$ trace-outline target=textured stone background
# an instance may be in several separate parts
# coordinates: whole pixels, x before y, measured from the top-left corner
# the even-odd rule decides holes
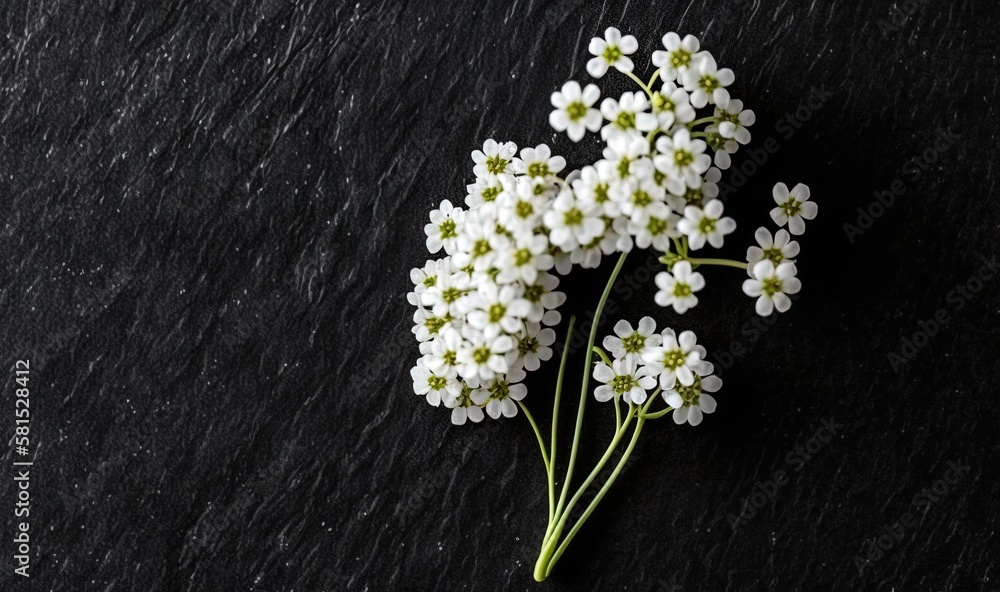
[[[34,460],[32,529],[36,552],[30,584],[11,575],[14,489],[8,474],[0,491],[2,590],[131,591],[508,590],[822,590],[991,591],[1000,589],[997,424],[999,276],[969,299],[948,300],[949,292],[997,255],[997,35],[1000,19],[995,2],[789,2],[754,0],[732,3],[507,3],[147,2],[11,1],[0,12],[0,201],[0,337],[6,375],[0,426],[13,432],[13,361],[31,360]],[[548,94],[569,78],[585,79],[586,41],[611,24],[640,37],[640,72],[668,29],[703,35],[720,62],[738,74],[734,92],[758,113],[752,148],[772,136],[781,148],[731,196],[727,207],[741,224],[724,251],[739,259],[756,226],[768,223],[769,189],[776,181],[807,182],[822,209],[802,241],[802,298],[759,339],[743,325],[755,318],[737,270],[711,270],[701,306],[680,319],[654,305],[642,255],[632,255],[613,299],[619,317],[654,315],[663,323],[696,330],[711,352],[745,349],[725,370],[719,410],[698,429],[651,423],[630,465],[547,584],[530,578],[546,510],[536,445],[523,419],[457,428],[411,393],[408,371],[418,351],[409,334],[408,270],[426,259],[421,228],[428,209],[445,197],[459,202],[472,171],[468,153],[491,136],[525,145],[547,142],[577,167],[598,158],[596,138],[574,146],[547,127]],[[852,558],[908,511],[918,523],[860,575]],[[950,320],[896,373],[886,357],[942,308]],[[779,468],[792,477],[735,533],[726,520]],[[586,316],[611,268],[575,274],[566,311]],[[905,192],[861,235],[849,241],[844,229],[896,179]],[[963,479],[929,507],[913,497],[945,475],[950,460],[970,466]],[[816,88],[831,94],[788,138],[779,126]],[[844,427],[806,462],[791,460],[830,417]],[[949,125],[960,138],[917,174],[906,171]],[[588,459],[609,436],[609,410],[590,406]],[[528,403],[545,423],[552,367],[532,378]],[[599,84],[607,95],[626,89],[623,78],[610,75]]]

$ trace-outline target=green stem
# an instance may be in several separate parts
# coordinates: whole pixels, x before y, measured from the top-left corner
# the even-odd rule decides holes
[[[603,349],[597,346],[594,346],[593,351],[599,355],[604,363],[610,367],[613,365],[611,361],[603,350]]]
[[[686,124],[685,124],[688,128],[692,128],[698,125],[708,123],[712,123],[716,122],[716,117],[706,117],[704,118],[698,119]]]
[[[555,514],[559,515],[565,503],[576,460],[582,428],[582,423],[586,405],[591,368],[590,368],[596,335],[600,319],[605,305],[615,281],[624,263],[628,253],[623,251],[610,277],[593,316],[584,362],[584,371],[574,436],[565,480]]]
[[[620,431],[622,429],[621,406],[620,397],[616,395],[614,399],[615,408],[616,414],[616,431]]]
[[[642,417],[639,417],[632,437],[626,449],[606,483],[602,487],[563,541],[555,551],[546,569],[545,576],[547,577],[576,534],[586,521],[615,481],[631,455],[641,432],[645,421]],[[640,413],[644,414],[655,399],[651,397],[646,403]]]
[[[528,420],[536,436],[542,456],[543,462],[545,466],[547,475],[551,473],[550,464],[543,438],[537,425],[532,415],[523,402],[517,401],[518,406],[519,406]]]
[[[555,484],[554,479],[557,451],[557,432],[561,395],[571,339],[576,320],[575,316],[571,316],[569,323],[562,353],[553,406],[551,433],[551,442],[550,463],[548,473],[549,515],[549,523],[546,533],[546,539],[554,523],[555,507]]]
[[[635,74],[631,72],[627,72],[626,75],[634,81],[640,86],[651,100],[653,94],[649,87],[639,78]]]
[[[562,526],[554,525],[554,520],[561,517],[572,478],[579,446],[587,398],[591,363],[598,325],[608,298],[615,281],[623,266],[628,253],[623,252],[614,268],[600,299],[592,320],[585,357],[583,381],[572,446],[566,476],[553,517],[549,522],[542,545],[542,549],[535,567],[534,576],[538,582],[543,581],[546,576],[545,568],[548,560],[561,533]],[[553,447],[555,442],[556,415],[553,417]],[[568,346],[564,350],[564,361]],[[564,524],[565,520],[560,520],[558,524]],[[554,472],[554,463],[550,472]]]
[[[709,137],[709,134],[705,132],[699,131],[697,132],[692,132],[690,135],[691,138],[695,138],[700,137],[706,138]]]
[[[701,258],[689,258],[688,261],[693,265],[710,265],[725,266],[743,269],[748,269],[748,263],[725,259]]]
[[[647,84],[648,88],[652,88],[653,85],[660,75],[661,73],[661,69],[657,69],[653,74]]]
[[[647,420],[657,419],[674,410],[674,407],[668,407],[660,411],[641,415],[640,418]]]
[[[535,566],[534,576],[537,581],[541,582],[546,578],[551,570],[551,559],[559,547],[559,537],[574,506],[606,464],[616,449],[631,422],[636,416],[636,409],[630,405],[630,409],[624,423],[616,433],[601,459],[574,495],[566,509],[558,514],[558,524],[544,543]]]

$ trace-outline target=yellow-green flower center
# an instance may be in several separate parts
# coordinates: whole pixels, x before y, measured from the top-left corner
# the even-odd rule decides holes
[[[527,169],[527,174],[532,177],[545,177],[550,174],[550,170],[547,163],[543,162],[536,162],[529,165]]]
[[[685,357],[683,353],[680,349],[674,349],[672,350],[667,350],[663,355],[662,362],[665,367],[672,370],[675,370],[685,364]]]
[[[695,375],[693,385],[686,386],[679,383],[675,386],[675,390],[681,397],[687,405],[698,406],[700,397],[702,393],[701,380],[699,376]]]
[[[490,349],[484,346],[477,348],[473,351],[472,357],[475,363],[481,365],[486,363],[489,359],[491,355]]]
[[[651,196],[645,191],[641,189],[637,189],[632,195],[632,203],[638,206],[643,207],[647,206],[653,201]]]
[[[693,54],[682,48],[677,48],[670,53],[669,60],[670,64],[674,69],[689,66]]]
[[[483,238],[477,240],[473,247],[472,253],[474,257],[481,257],[489,253],[492,249],[487,239]]]
[[[443,239],[457,238],[457,230],[455,221],[449,218],[444,220],[438,225],[440,236]]]
[[[782,282],[779,278],[773,277],[771,278],[765,278],[762,282],[762,291],[769,296],[771,296],[782,291]]]
[[[498,323],[506,314],[506,306],[500,303],[495,303],[490,306],[487,312],[489,321],[491,323]]]
[[[530,217],[534,212],[534,206],[529,202],[519,200],[515,206],[515,214],[520,218],[524,219]]]
[[[514,254],[514,259],[515,265],[519,267],[531,262],[533,256],[530,250],[526,248],[516,250]]]
[[[801,206],[802,202],[799,202],[795,197],[789,197],[787,201],[779,207],[781,208],[788,217],[792,217],[799,214],[801,210]]]
[[[494,187],[488,187],[482,190],[481,195],[484,202],[493,202],[501,192],[502,188],[498,186]]]
[[[617,376],[612,380],[611,385],[614,392],[620,395],[627,393],[635,386],[638,384],[632,375],[625,375],[623,376]]]
[[[622,53],[621,49],[617,46],[608,44],[602,54],[602,56],[607,62],[612,64],[622,57]]]
[[[636,332],[634,332],[622,340],[623,348],[629,353],[637,353],[641,351],[645,345],[646,337]]]
[[[582,224],[583,220],[583,214],[578,208],[573,208],[564,213],[564,221],[567,226],[576,226]]]
[[[657,236],[666,232],[669,226],[667,221],[652,217],[647,224],[647,229],[652,235]]]
[[[625,130],[631,129],[635,127],[635,120],[636,118],[634,113],[626,111],[622,111],[617,115],[615,122],[618,127]]]
[[[679,168],[683,168],[688,166],[692,164],[695,158],[692,153],[684,149],[680,149],[675,151],[674,155],[675,163]]]
[[[495,156],[488,157],[485,162],[488,172],[494,174],[500,174],[504,172],[510,161],[503,158],[498,155],[493,155]]]
[[[784,256],[781,249],[774,247],[767,249],[763,249],[763,254],[764,258],[770,260],[776,265],[784,260]]]

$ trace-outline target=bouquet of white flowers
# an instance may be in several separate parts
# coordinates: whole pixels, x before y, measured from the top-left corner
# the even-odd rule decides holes
[[[567,163],[544,144],[518,151],[515,143],[490,140],[472,154],[476,181],[466,187],[465,210],[444,199],[425,227],[428,251],[446,255],[410,272],[414,287],[407,300],[416,307],[414,329],[421,355],[411,373],[415,392],[432,405],[451,409],[451,422],[457,425],[524,414],[535,431],[548,480],[548,523],[533,576],[542,582],[627,463],[645,423],[670,414],[676,424],[697,425],[717,408],[713,394],[723,385],[692,330],[656,329],[656,321],[646,316],[634,327],[624,319],[615,324],[613,333],[596,346],[597,320],[628,254],[636,248],[660,251],[664,270],[657,274],[655,302],[680,314],[695,306],[706,281],[699,269],[712,265],[746,269],[743,292],[756,299],[755,310],[762,316],[787,311],[801,286],[794,261],[800,247],[789,235],[800,235],[818,212],[806,185],[774,185],[771,217],[779,230],[758,229],[745,261],[693,256],[707,246],[720,248],[737,223],[725,214],[717,183],[741,145],[749,143],[755,114],[730,95],[734,72],[720,68],[695,37],[667,33],[651,60],[656,69],[647,83],[633,73],[637,40],[612,28],[590,42],[587,72],[598,79],[613,68],[634,80],[641,90],[606,98],[595,108],[601,93],[596,85],[568,81],[551,98],[550,125],[577,142],[588,132],[599,132],[606,145],[600,160],[561,177]],[[584,355],[584,373],[572,445],[561,490],[556,487],[557,432],[562,385],[570,347],[564,347],[554,396],[549,444],[526,405],[525,374],[551,358],[565,294],[558,291],[559,279],[576,265],[595,269],[604,257],[618,252],[617,262],[597,306]],[[601,384],[593,392],[597,401],[614,404],[617,429],[607,450],[574,494],[570,495],[591,376]],[[633,431],[625,450],[604,485],[582,513],[571,514],[577,502],[607,464],[631,427]],[[567,345],[575,322],[571,319],[566,334]],[[579,515],[571,528],[567,519]]]

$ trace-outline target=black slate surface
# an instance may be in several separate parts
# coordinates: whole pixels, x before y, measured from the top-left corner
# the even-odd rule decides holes
[[[6,452],[0,511],[3,528],[1,590],[137,591],[502,590],[759,590],[992,591],[1000,589],[997,485],[998,277],[965,298],[952,291],[997,258],[997,32],[1000,14],[994,2],[784,2],[755,0],[733,3],[427,3],[14,1],[0,11],[0,200],[0,298],[5,394],[0,426],[13,447],[15,360],[31,360],[32,563],[30,580],[13,575],[16,454]],[[534,584],[530,573],[545,525],[543,472],[530,428],[522,418],[458,428],[411,393],[408,370],[418,353],[409,333],[408,270],[426,259],[422,230],[427,211],[444,197],[460,202],[472,173],[468,154],[490,136],[527,146],[546,141],[578,168],[599,156],[595,137],[575,146],[547,126],[548,94],[568,79],[585,80],[586,43],[610,24],[640,38],[639,65],[669,30],[700,35],[722,65],[737,72],[734,93],[757,112],[753,149],[772,136],[779,147],[726,205],[740,225],[725,251],[737,259],[770,208],[769,188],[777,181],[809,183],[821,212],[802,240],[802,297],[764,333],[744,326],[756,318],[736,271],[712,270],[701,305],[680,319],[654,305],[652,281],[615,292],[616,319],[652,315],[679,328],[693,328],[710,352],[739,351],[724,369],[719,411],[698,428],[651,423],[626,471],[546,584]],[[573,275],[566,312],[586,318],[611,267]],[[937,315],[948,320],[897,372],[887,357]],[[860,236],[844,231],[893,183],[899,195]],[[544,423],[555,364],[531,378],[528,401]],[[899,540],[860,573],[853,558],[901,521]],[[608,410],[589,407],[590,460],[610,434]],[[726,517],[762,490],[767,502],[734,531]],[[949,473],[949,462],[969,467],[944,493],[924,494]],[[930,161],[919,160],[945,129],[958,137]],[[634,254],[623,275],[641,281],[646,256]],[[828,443],[809,442],[826,421],[840,425]],[[613,73],[599,83],[607,96],[627,88]],[[790,476],[780,487],[767,484],[778,469]]]

